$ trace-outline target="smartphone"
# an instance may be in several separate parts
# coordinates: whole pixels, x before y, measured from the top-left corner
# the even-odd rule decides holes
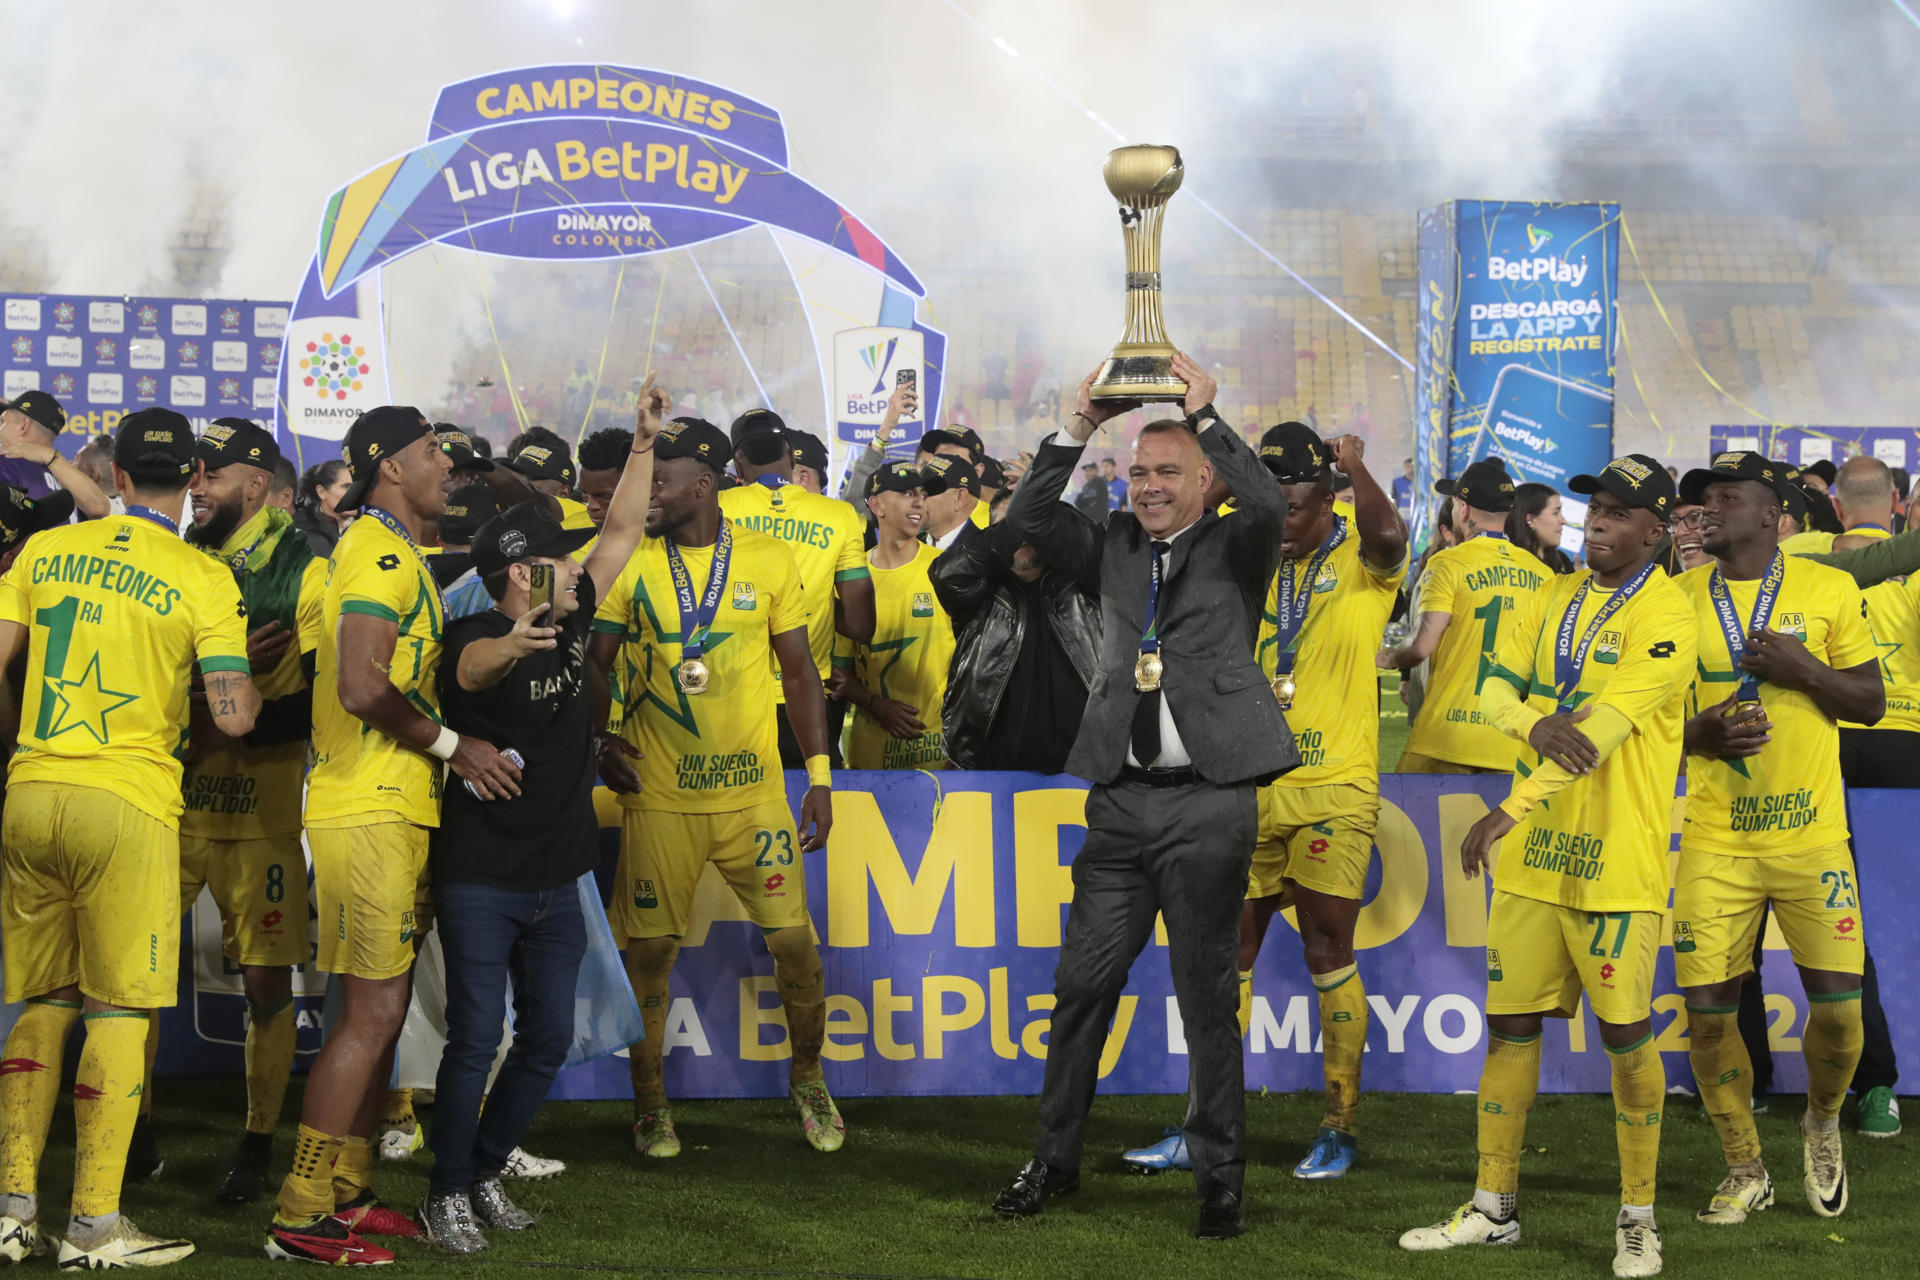
[[[529,565],[529,609],[545,604],[549,611],[538,620],[540,625],[552,625],[552,607],[554,599],[555,571],[553,566],[544,564]]]
[[[917,391],[917,371],[912,368],[901,368],[896,375],[896,386],[905,386]]]

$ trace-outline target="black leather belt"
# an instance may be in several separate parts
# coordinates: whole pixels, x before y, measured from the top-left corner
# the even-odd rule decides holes
[[[1144,768],[1132,766],[1124,766],[1120,774],[1121,781],[1149,787],[1169,787],[1191,785],[1204,780],[1192,766],[1169,768]]]

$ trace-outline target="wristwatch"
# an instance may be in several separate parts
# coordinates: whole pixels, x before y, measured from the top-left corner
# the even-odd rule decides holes
[[[1185,417],[1186,424],[1197,432],[1204,429],[1204,424],[1210,420],[1218,420],[1223,421],[1213,404],[1210,402]]]

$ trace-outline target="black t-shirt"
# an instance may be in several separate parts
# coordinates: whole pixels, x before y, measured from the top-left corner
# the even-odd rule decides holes
[[[586,651],[596,598],[592,581],[583,572],[577,585],[577,607],[561,622],[556,647],[519,659],[499,683],[475,693],[460,688],[457,673],[461,653],[474,641],[505,636],[514,622],[497,607],[451,622],[445,631],[439,678],[440,703],[446,724],[460,735],[474,735],[523,757],[520,797],[482,802],[449,772],[440,824],[431,842],[431,874],[436,882],[475,883],[524,892],[555,888],[591,871],[598,860],[598,839],[592,797],[597,765],[586,683]]]
[[[1031,771],[1050,774],[1064,772],[1084,712],[1087,690],[1052,628],[1044,586],[1014,579],[1026,618],[1020,651],[987,733],[980,767],[989,770]]]

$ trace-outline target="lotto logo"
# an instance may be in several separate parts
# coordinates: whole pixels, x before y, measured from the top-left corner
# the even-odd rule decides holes
[[[1610,980],[1614,975],[1616,971],[1614,966],[1609,963],[1604,963],[1599,970],[1599,974],[1603,982],[1610,984]]]
[[[376,562],[378,568],[387,571],[397,570],[400,565],[399,557],[394,554],[388,554],[380,557]]]
[[[280,926],[285,918],[279,910],[271,910],[260,918],[260,928],[263,933],[276,934],[281,933]]]
[[[1676,650],[1675,644],[1670,641],[1661,641],[1652,646],[1647,650],[1649,657],[1657,659],[1664,659],[1672,656]]]
[[[1842,919],[1835,926],[1837,932],[1844,936],[1851,933],[1858,927],[1854,918],[1850,916]]]
[[[1329,847],[1329,841],[1325,839],[1315,839],[1309,843],[1309,852],[1316,855],[1325,853]]]
[[[771,895],[777,894],[786,882],[783,874],[776,872],[766,878],[763,884],[765,891]]]

